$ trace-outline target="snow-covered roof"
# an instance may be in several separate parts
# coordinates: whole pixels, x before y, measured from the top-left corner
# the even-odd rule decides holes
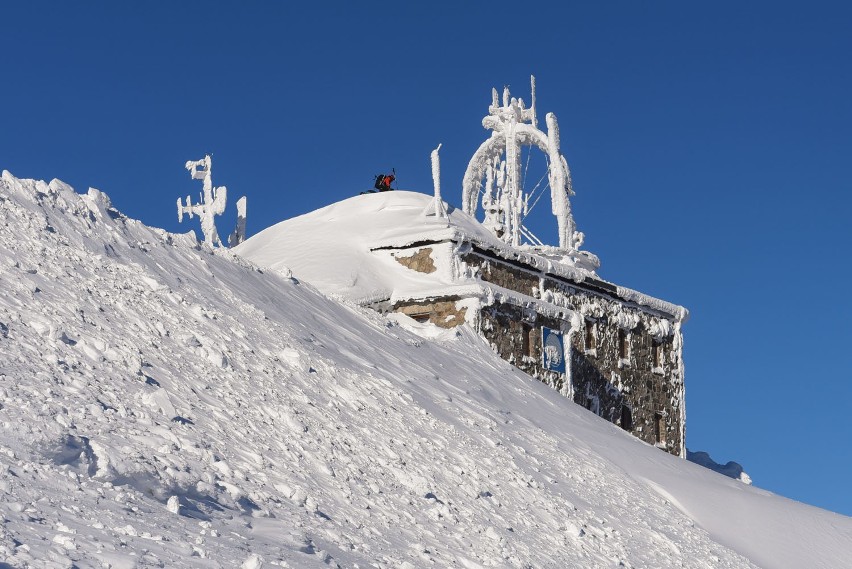
[[[448,286],[453,284],[451,280],[412,271],[387,258],[373,254],[371,250],[387,247],[403,247],[423,241],[435,242],[456,240],[460,234],[480,234],[481,238],[489,238],[487,232],[477,221],[451,207],[447,219],[422,216],[423,211],[429,202],[429,196],[404,190],[355,196],[304,215],[281,222],[251,237],[234,250],[238,254],[265,268],[285,272],[292,270],[295,277],[306,280],[326,294],[343,297],[357,301],[389,298],[395,289],[428,286]]]
[[[433,297],[446,294],[473,294],[478,287],[471,288],[474,282],[462,280],[438,260],[438,270],[429,274],[413,271],[396,262],[390,255],[375,255],[376,250],[405,248],[413,245],[444,242],[468,243],[489,254],[623,299],[683,319],[686,315],[685,308],[601,280],[594,271],[595,264],[583,262],[582,257],[556,259],[530,248],[514,248],[498,239],[474,218],[451,205],[446,218],[424,215],[432,196],[406,190],[359,195],[295,218],[283,221],[255,235],[235,249],[236,253],[262,267],[287,273],[308,281],[326,294],[362,303],[393,298]]]

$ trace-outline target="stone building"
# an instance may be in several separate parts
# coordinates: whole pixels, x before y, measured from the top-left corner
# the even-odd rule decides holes
[[[412,246],[383,249],[409,270],[427,273],[435,270],[433,257],[449,247],[457,272],[464,275],[456,294],[444,288],[438,294],[369,303],[378,310],[402,312],[419,321],[427,321],[442,327],[454,327],[467,321],[504,358],[523,371],[557,389],[577,403],[648,442],[677,455],[685,457],[685,417],[681,327],[687,315],[686,309],[572,270],[531,253],[509,255],[501,248],[490,248],[468,236],[460,235],[451,242],[421,242]],[[461,283],[473,280],[480,286],[476,291]]]
[[[504,358],[532,376],[554,387],[572,400],[648,442],[677,455],[684,455],[684,394],[681,327],[688,313],[682,307],[606,282],[589,269],[566,263],[554,253],[508,245],[464,212],[450,207],[445,219],[422,215],[431,196],[412,192],[400,191],[354,197],[278,224],[248,239],[235,251],[259,265],[307,281],[327,294],[383,312],[401,312],[416,320],[445,328],[468,324]]]
[[[567,163],[560,152],[557,119],[551,114],[546,115],[547,133],[539,130],[534,106],[528,108],[505,89],[501,105],[495,89],[484,126],[493,132],[471,159],[463,180],[462,211],[441,200],[437,148],[432,156],[435,196],[402,191],[357,196],[268,228],[234,249],[237,253],[260,265],[305,279],[325,293],[383,312],[398,312],[445,329],[468,324],[504,359],[596,414],[669,453],[686,457],[682,326],[689,315],[685,308],[600,279],[597,273],[600,263],[595,255],[581,250],[584,235],[576,230],[568,199],[573,193]],[[529,204],[548,187],[559,230],[559,246],[545,246],[523,223]],[[521,162],[523,151],[546,154],[545,188],[524,193]]]

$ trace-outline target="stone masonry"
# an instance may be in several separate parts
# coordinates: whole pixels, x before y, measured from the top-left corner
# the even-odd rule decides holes
[[[467,247],[459,255],[461,263],[487,287],[495,287],[495,301],[481,304],[473,320],[478,331],[502,357],[523,371],[555,388],[583,407],[620,426],[642,440],[676,455],[684,456],[684,387],[682,374],[680,333],[675,316],[618,298],[616,287],[602,281],[576,282],[536,270],[516,261],[509,261],[473,247]],[[466,308],[458,308],[459,296],[398,303],[393,309],[448,329],[465,322]],[[544,327],[564,332],[567,372],[563,374],[545,369],[542,359],[542,331]],[[425,247],[414,251],[400,251],[395,254],[396,261],[411,269],[423,273],[433,271],[432,248]]]

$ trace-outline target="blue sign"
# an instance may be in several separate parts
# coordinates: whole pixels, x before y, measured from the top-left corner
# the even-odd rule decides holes
[[[564,347],[563,341],[564,337],[562,332],[543,327],[542,330],[542,363],[545,369],[565,374],[566,370]]]

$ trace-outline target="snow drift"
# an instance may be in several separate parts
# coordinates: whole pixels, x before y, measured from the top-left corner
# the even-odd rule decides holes
[[[213,250],[193,237],[149,228],[115,210],[100,191],[79,195],[63,183],[20,180],[3,171],[0,194],[0,422],[4,425],[0,442],[0,566],[27,567],[464,567],[844,567],[852,550],[852,520],[755,489],[645,445],[507,365],[467,330],[444,336],[397,315],[393,320],[322,296],[305,281],[261,270],[227,251]]]

